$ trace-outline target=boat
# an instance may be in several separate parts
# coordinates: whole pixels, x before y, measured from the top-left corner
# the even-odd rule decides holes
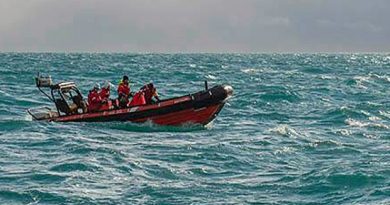
[[[224,106],[227,101],[233,94],[233,88],[228,85],[218,85],[208,88],[207,80],[205,83],[205,89],[198,92],[178,97],[160,100],[159,102],[152,104],[135,106],[123,108],[112,108],[95,112],[88,112],[86,101],[74,82],[65,82],[53,84],[50,76],[42,76],[38,74],[36,78],[36,85],[40,92],[44,94],[55,105],[55,109],[47,107],[32,108],[27,110],[34,120],[42,121],[65,122],[99,122],[122,121],[128,121],[138,123],[151,122],[158,125],[177,126],[185,124],[197,124],[206,125],[212,121],[218,114]]]

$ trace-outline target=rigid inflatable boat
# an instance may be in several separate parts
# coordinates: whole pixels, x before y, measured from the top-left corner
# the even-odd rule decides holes
[[[34,120],[42,120],[60,122],[98,122],[121,121],[128,121],[138,123],[142,123],[148,121],[161,125],[171,125],[173,126],[185,124],[198,124],[205,125],[212,121],[221,110],[226,102],[233,93],[232,87],[228,85],[218,85],[208,88],[206,81],[205,84],[205,89],[201,91],[191,94],[162,100],[153,104],[128,107],[124,108],[112,108],[95,112],[89,112],[86,108],[86,103],[81,93],[74,82],[66,82],[53,84],[50,76],[44,77],[39,75],[36,79],[36,85],[41,92],[55,105],[55,110],[48,107],[33,108],[27,110]]]

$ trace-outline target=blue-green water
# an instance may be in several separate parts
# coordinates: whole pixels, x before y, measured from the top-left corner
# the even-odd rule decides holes
[[[325,54],[242,55],[236,54],[136,54],[10,54],[0,54],[0,204],[248,204],[390,204],[390,55],[384,54],[335,55]],[[161,127],[149,124],[138,125],[129,123],[52,123],[31,121],[25,110],[31,107],[50,105],[34,86],[33,76],[39,71],[49,74],[57,81],[71,80],[77,82],[84,94],[97,82],[108,80],[116,83],[124,73],[130,75],[133,89],[153,80],[163,98],[186,94],[203,89],[203,81],[207,79],[210,85],[223,83],[232,85],[236,92],[214,122],[209,127]]]

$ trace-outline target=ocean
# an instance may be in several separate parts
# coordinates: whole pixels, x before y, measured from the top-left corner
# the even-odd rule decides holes
[[[0,204],[390,204],[390,54],[142,54],[120,53],[0,53]],[[35,86],[34,78],[38,72],[51,75],[55,82],[74,81],[85,96],[95,83],[103,83],[106,79],[116,85],[124,74],[129,76],[132,90],[136,92],[143,84],[153,81],[162,99],[193,93],[204,89],[204,81],[208,80],[209,85],[226,84],[233,86],[234,94],[213,122],[205,127],[200,126],[164,127],[149,123],[137,124],[124,122],[96,123],[62,123],[33,121],[26,111],[29,107],[52,106]]]

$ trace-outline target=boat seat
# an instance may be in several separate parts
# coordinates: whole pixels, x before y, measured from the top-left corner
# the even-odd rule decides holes
[[[72,113],[72,112],[69,107],[65,100],[60,99],[56,99],[55,102],[56,106],[60,112],[62,112],[68,115]]]
[[[83,112],[83,113],[87,112],[87,105],[85,101],[86,100],[83,100],[82,96],[78,95],[74,96],[72,99],[73,103],[77,106],[76,111],[79,108],[81,108]]]

